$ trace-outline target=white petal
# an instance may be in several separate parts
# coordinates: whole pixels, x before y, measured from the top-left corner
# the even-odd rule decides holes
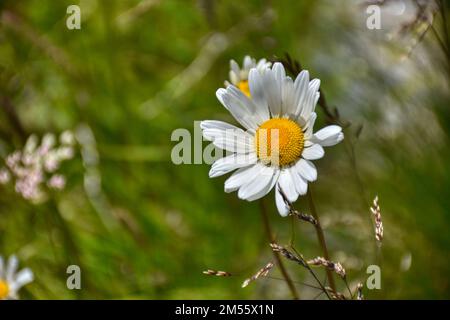
[[[297,77],[294,83],[294,97],[295,95],[294,103],[296,106],[295,114],[297,117],[300,116],[304,106],[304,101],[308,91],[309,79],[309,73],[306,69],[300,72],[300,73]]]
[[[222,121],[212,120],[206,120],[200,122],[200,128],[203,129],[220,129],[222,130],[235,129],[239,130],[239,128],[233,125]]]
[[[229,138],[230,137],[218,138],[213,141],[214,145],[220,149],[236,153],[244,154],[251,153],[254,149],[254,144],[251,139],[242,137],[243,136],[236,136]]]
[[[282,117],[281,110],[281,84],[276,81],[275,75],[274,68],[279,68],[279,63],[275,63],[273,67],[262,74],[263,86],[265,91],[265,95],[269,108],[272,117]]]
[[[2,256],[0,254],[0,279],[4,279],[6,277],[5,275],[5,271],[4,260]]]
[[[255,111],[259,114],[260,120],[261,118],[264,122],[270,118],[270,114],[264,88],[263,81],[261,74],[256,68],[251,68],[249,75],[249,86],[251,97],[255,105],[256,109]]]
[[[308,181],[315,181],[317,178],[317,170],[314,164],[310,161],[302,158],[297,162],[295,166],[297,170],[297,171],[301,176],[302,177]]]
[[[262,165],[257,163],[257,164],[247,167],[239,169],[232,174],[225,182],[224,190],[228,193],[236,190],[246,183],[255,176],[256,172],[257,174],[261,168]]]
[[[240,73],[240,69],[239,66],[236,61],[232,59],[231,61],[230,59],[230,65],[231,71],[232,71],[237,75],[241,74]]]
[[[267,62],[267,60],[265,59],[260,59],[257,64],[256,67],[258,70],[258,71],[262,73],[265,72],[266,69],[270,68],[271,64],[271,62]]]
[[[252,101],[240,90],[234,86],[230,85],[225,89],[222,88],[217,90],[216,94],[219,100],[224,106],[233,116],[237,121],[247,129],[256,129],[260,123],[261,123],[266,119],[261,119],[258,113],[256,113],[256,107]]]
[[[257,157],[255,153],[251,153],[247,154],[233,154],[223,158],[217,160],[213,164],[209,172],[209,177],[214,178],[212,177],[217,177],[239,168],[245,167],[253,164],[257,162]]]
[[[18,260],[16,256],[15,255],[11,255],[13,256],[10,256],[7,263],[6,272],[6,278],[7,282],[12,282],[18,266]]]
[[[318,91],[317,93],[316,91],[315,97],[313,103],[313,111],[314,111],[317,104],[320,98],[320,91]]]
[[[272,69],[274,73],[275,79],[280,85],[286,77],[286,73],[284,67],[281,63],[277,62],[273,65]]]
[[[254,149],[253,140],[253,136],[241,130],[235,130],[231,129],[227,130],[211,129],[205,129],[203,132],[204,137],[212,141],[220,148],[228,150],[228,151],[237,152],[235,149],[240,147],[243,143],[245,150],[241,151],[246,153],[250,152]],[[229,145],[225,147],[221,147],[222,144]]]
[[[11,255],[8,260],[8,264],[6,268],[6,281],[10,282],[12,281],[17,270],[18,264],[19,266],[19,261],[15,255]]]
[[[278,188],[279,186],[279,184],[277,184],[275,188],[275,199],[277,208],[280,215],[284,217],[288,216],[289,212],[289,209],[284,200]]]
[[[284,169],[281,171],[278,183],[284,193],[289,201],[291,202],[295,202],[296,201],[298,197],[298,193],[296,187],[295,182],[292,178],[292,176],[290,173],[290,168],[286,169]]]
[[[245,184],[239,189],[238,196],[241,200],[242,199],[249,201],[253,201],[261,198],[267,194],[273,187],[277,180],[279,171],[271,167],[266,166],[262,166],[261,170],[255,176],[252,180]]]
[[[304,149],[302,153],[302,157],[308,160],[314,160],[322,158],[324,154],[324,150],[323,147],[318,144],[313,144],[312,146]]]
[[[296,190],[299,195],[303,195],[306,194],[307,190],[307,183],[305,179],[301,176],[296,166],[292,166],[294,167],[289,168],[289,172],[291,176],[293,182],[295,186]]]
[[[254,148],[254,139],[252,135],[246,132],[239,128],[229,125],[225,123],[221,122],[214,123],[210,121],[206,121],[199,124],[203,129],[202,133],[205,138],[212,141],[214,145],[221,149],[226,150],[231,152],[244,153],[248,153],[253,152]],[[217,124],[215,128],[214,126]],[[221,128],[228,128],[224,129]]]
[[[286,75],[284,67],[281,63],[277,62],[273,65],[272,69],[277,89],[280,101],[279,100],[280,105],[280,109],[279,114],[280,117],[284,115],[286,112],[284,109],[282,97],[282,88],[284,84],[285,78],[286,80]]]
[[[335,135],[342,131],[342,129],[340,126],[336,125],[330,125],[318,131],[314,134],[319,140],[324,140],[331,136]]]
[[[336,144],[344,140],[344,133],[342,132],[340,133],[339,133],[335,141],[336,141],[335,145]],[[327,146],[331,146],[329,143]]]
[[[233,71],[231,70],[229,73],[229,78],[231,82],[231,84],[236,85],[238,85],[240,81],[240,76]],[[226,86],[230,85],[230,84],[229,82]]]
[[[247,70],[248,71],[255,65],[255,61],[251,57],[247,55],[247,56],[244,57],[243,64],[243,69]]]
[[[33,273],[30,268],[25,268],[19,272],[14,280],[11,285],[11,291],[16,291],[18,290],[25,285],[33,281],[34,277]]]
[[[291,78],[289,77],[285,77],[282,83],[282,109],[284,114],[295,118],[296,107],[295,98],[294,84]]]
[[[315,122],[317,118],[317,115],[314,111],[310,116],[305,125],[303,129],[304,129],[304,136],[306,140],[310,139],[313,135],[313,130]],[[303,119],[301,116],[300,119]]]
[[[314,134],[313,141],[323,146],[331,146],[335,145],[341,141],[343,140],[344,136],[342,132],[342,128],[340,126],[336,125],[330,125],[318,131]]]
[[[219,88],[216,92],[216,96],[222,105],[224,105],[223,98],[223,97],[226,93],[226,89],[222,88]]]
[[[311,114],[314,110],[317,102],[318,96],[318,92],[320,85],[320,80],[318,79],[313,79],[309,84],[307,93],[304,101],[303,102],[304,105],[302,110],[300,114],[304,119],[309,119],[309,118]]]

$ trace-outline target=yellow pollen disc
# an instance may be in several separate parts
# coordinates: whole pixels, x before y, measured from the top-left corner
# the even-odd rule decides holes
[[[251,96],[248,82],[247,80],[243,80],[238,83],[238,87],[243,93],[249,97]]]
[[[4,281],[0,279],[0,300],[4,299],[8,296],[9,292],[9,288],[8,284]]]
[[[295,122],[289,119],[274,118],[265,122],[257,129],[255,137],[255,146],[257,155],[260,161],[267,164],[282,166],[290,165],[300,158],[304,147],[304,135],[300,126]]]

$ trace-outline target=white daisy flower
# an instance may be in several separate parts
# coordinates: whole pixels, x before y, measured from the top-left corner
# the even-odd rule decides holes
[[[16,256],[10,256],[5,266],[3,257],[0,254],[0,300],[18,299],[18,290],[25,285],[33,281],[34,278],[33,273],[29,268],[22,269],[21,271],[17,272],[18,264],[18,260]]]
[[[262,72],[266,69],[270,68],[272,62],[269,62],[265,59],[261,59],[256,63],[256,59],[252,58],[248,55],[244,57],[242,69],[239,67],[238,63],[234,60],[230,60],[230,69],[229,76],[230,82],[225,80],[225,86],[233,85],[238,88],[248,96],[250,96],[250,92],[248,83],[248,79],[249,71],[253,68],[255,68]]]
[[[324,157],[324,147],[332,146],[343,140],[344,136],[340,126],[330,125],[313,134],[313,127],[317,116],[314,111],[319,97],[320,80],[316,79],[310,81],[308,71],[302,71],[294,81],[285,74],[285,69],[281,63],[276,63],[262,74],[255,67],[249,71],[249,87],[251,98],[233,85],[217,90],[216,95],[222,104],[247,131],[221,121],[201,121],[201,127],[205,138],[212,141],[214,145],[224,150],[232,152],[232,154],[216,161],[209,172],[209,177],[216,177],[238,169],[225,181],[225,192],[238,191],[238,197],[250,201],[264,197],[274,186],[276,203],[280,215],[287,216],[289,210],[280,193],[280,187],[290,202],[295,202],[299,196],[307,193],[307,183],[317,180],[317,169],[311,161]]]

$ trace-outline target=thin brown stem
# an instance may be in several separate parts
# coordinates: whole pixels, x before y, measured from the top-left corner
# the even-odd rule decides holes
[[[326,289],[324,284],[322,284],[315,273],[309,265],[303,259],[302,255],[292,246],[291,248],[292,248],[297,255],[297,256],[302,257],[302,259],[305,263],[304,262],[304,267],[306,268],[316,281],[319,285],[329,300],[331,300],[331,298]],[[325,283],[325,281],[323,282]]]
[[[11,125],[23,142],[26,140],[26,133],[19,118],[16,110],[11,101],[8,97],[4,96],[0,98],[0,105],[3,110],[5,113]]]
[[[450,51],[450,37],[448,29],[447,16],[446,11],[447,13],[446,6],[443,0],[439,0],[441,1],[438,1],[440,12],[442,19],[443,30],[446,46]]]
[[[304,282],[298,281],[293,281],[293,283],[300,285],[302,285],[311,288],[323,291],[323,289],[321,287],[310,284]],[[285,281],[285,279],[271,276],[266,276],[266,278],[276,280]]]
[[[315,228],[318,240],[323,252],[323,255],[326,260],[330,260],[328,251],[324,235],[317,212],[313,199],[311,190],[311,186],[307,193],[308,200],[312,216],[316,219],[317,223],[315,226]],[[329,284],[331,288],[334,292],[336,292],[336,288],[335,283],[333,276],[333,274],[331,270],[326,269],[327,276]]]
[[[298,300],[299,296],[296,289],[294,284],[288,273],[280,256],[278,252],[273,252],[276,262],[279,267],[282,274],[291,292],[292,296],[294,300]],[[270,243],[274,243],[275,240],[270,224],[267,211],[263,199],[260,199],[260,210],[265,230]]]
[[[351,290],[347,280],[345,276],[343,279],[345,283],[347,289],[349,293],[350,299],[354,300],[353,299],[353,294]]]

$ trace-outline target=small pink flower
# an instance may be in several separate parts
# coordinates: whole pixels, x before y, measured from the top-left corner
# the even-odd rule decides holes
[[[65,187],[66,181],[65,177],[64,176],[59,174],[55,174],[49,179],[48,184],[49,188],[55,189],[57,190],[61,190]]]
[[[0,184],[5,184],[9,182],[11,177],[9,172],[6,168],[2,168],[0,171]]]
[[[40,144],[37,135],[30,136],[23,149],[12,152],[6,159],[6,167],[0,170],[0,184],[4,184],[14,178],[16,192],[26,199],[34,202],[44,199],[46,195],[44,185],[51,189],[62,190],[66,184],[66,180],[64,176],[60,174],[55,174],[63,161],[73,158],[75,152],[73,146],[75,142],[74,136],[71,132],[67,131],[60,136],[59,146],[55,135],[50,133],[44,135]]]

